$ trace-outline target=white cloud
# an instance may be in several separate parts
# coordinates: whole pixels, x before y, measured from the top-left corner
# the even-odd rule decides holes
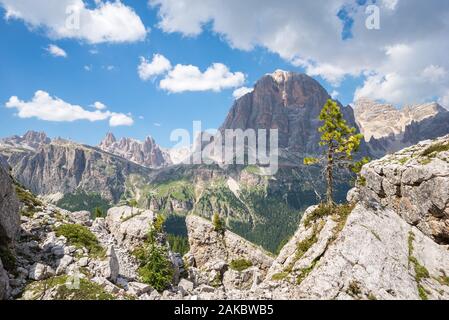
[[[52,44],[50,44],[46,49],[52,56],[57,57],[67,57],[67,53],[61,48],[56,45]]]
[[[92,71],[92,66],[90,65],[85,65],[84,68],[84,70],[89,72]]]
[[[379,2],[381,11],[380,30],[367,30],[365,23],[367,17],[364,6],[356,6],[354,0],[328,0],[324,7],[320,1],[280,1],[276,2],[269,0],[209,0],[207,6],[200,0],[149,0],[150,4],[158,9],[159,17],[158,27],[167,33],[178,32],[185,36],[196,36],[210,28],[232,47],[243,50],[251,50],[259,45],[297,65],[303,66],[309,75],[321,76],[336,87],[346,76],[361,77],[364,83],[357,92],[381,98],[389,102],[402,104],[417,103],[436,98],[446,97],[449,79],[441,70],[449,70],[449,60],[447,54],[449,47],[448,1],[396,0],[383,0]],[[350,16],[355,20],[352,29],[353,38],[342,40],[343,25],[336,13],[344,6],[350,6]],[[431,83],[424,79],[429,76],[433,79]],[[432,65],[439,69],[425,69]]]
[[[138,73],[140,78],[144,81],[159,75],[163,74],[168,71],[172,69],[170,61],[161,54],[154,54],[151,62],[144,57],[140,57],[140,64],[138,67]]]
[[[157,127],[161,127],[161,124],[156,122],[152,124]]]
[[[95,109],[99,110],[103,110],[107,109],[106,105],[103,104],[103,103],[96,101],[98,102],[96,102],[92,105]]]
[[[132,118],[128,115],[117,113],[112,113],[112,114],[109,120],[109,124],[111,127],[124,126],[129,126],[133,125],[134,122]]]
[[[42,120],[56,122],[71,122],[79,120],[86,120],[92,122],[100,121],[110,119],[110,126],[116,126],[121,124],[126,125],[132,124],[132,119],[128,116],[121,114],[108,111],[103,111],[97,110],[93,111],[89,111],[78,105],[73,105],[62,100],[56,97],[52,97],[49,93],[40,90],[35,92],[33,98],[28,102],[21,100],[16,96],[12,96],[6,104],[5,107],[13,109],[17,109],[17,116],[21,118],[36,118]],[[100,106],[97,101],[97,106]]]
[[[236,98],[236,100],[247,94],[251,92],[253,92],[254,88],[242,87],[235,90],[234,89],[233,96],[235,100]]]
[[[245,82],[245,75],[240,72],[233,73],[229,71],[228,67],[220,63],[213,63],[205,72],[201,72],[197,66],[189,65],[176,65],[160,82],[160,87],[163,89],[173,93],[178,93],[188,91],[213,91],[218,92],[224,89],[239,87]]]
[[[340,94],[337,90],[333,90],[331,94],[330,94],[333,99],[337,99],[337,98]]]
[[[0,0],[0,5],[6,9],[6,19],[19,19],[24,21],[30,29],[34,29],[43,28],[49,37],[53,39],[71,38],[86,41],[93,44],[108,42],[116,43],[140,41],[145,39],[147,31],[140,18],[131,7],[125,5],[119,0],[111,2],[96,1],[95,8],[89,8],[83,0]]]

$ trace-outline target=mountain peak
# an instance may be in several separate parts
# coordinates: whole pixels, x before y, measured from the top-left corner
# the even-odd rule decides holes
[[[279,69],[277,69],[277,70],[270,74],[266,74],[271,77],[278,83],[282,83],[288,80],[294,73],[292,72],[287,71]]]
[[[101,150],[120,156],[128,160],[149,168],[156,168],[164,166],[168,164],[167,161],[168,155],[167,157],[152,137],[148,136],[143,142],[135,139],[122,137],[118,142],[113,133],[108,133],[99,146]]]

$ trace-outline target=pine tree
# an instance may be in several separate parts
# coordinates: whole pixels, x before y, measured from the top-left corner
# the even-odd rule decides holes
[[[334,173],[336,168],[346,167],[355,171],[360,166],[360,162],[353,163],[353,153],[357,152],[360,146],[363,135],[356,133],[356,128],[349,126],[344,118],[340,108],[335,101],[329,99],[320,112],[319,119],[324,124],[318,129],[321,134],[320,146],[325,147],[325,152],[323,156],[319,158],[305,158],[303,163],[307,165],[320,164],[324,165],[324,172],[327,184],[326,195],[326,199],[327,205],[333,206],[333,195]],[[366,163],[367,159],[365,158],[361,161]]]

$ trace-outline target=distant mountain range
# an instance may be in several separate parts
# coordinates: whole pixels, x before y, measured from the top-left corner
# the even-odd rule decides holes
[[[142,141],[129,138],[117,139],[109,132],[96,148],[63,139],[49,139],[45,133],[29,132],[22,136],[14,136],[0,140],[0,165],[6,166],[6,161],[12,169],[13,176],[22,184],[37,194],[45,195],[63,207],[70,195],[70,207],[74,202],[90,204],[94,194],[110,205],[125,201],[135,200],[141,206],[161,212],[185,215],[191,212],[210,218],[213,213],[217,212],[224,216],[230,229],[272,251],[295,230],[303,210],[308,206],[316,203],[325,185],[319,169],[302,165],[303,157],[318,155],[322,151],[318,144],[320,138],[318,114],[330,95],[317,81],[306,75],[278,70],[261,78],[256,84],[253,91],[236,100],[220,129],[221,133],[227,129],[279,129],[280,171],[273,177],[262,177],[258,165],[185,165],[180,162],[190,156],[188,149],[170,150],[160,147],[151,136]],[[398,110],[392,106],[363,99],[355,103],[354,107],[340,105],[346,121],[365,135],[360,154],[376,158],[422,141],[449,134],[449,112],[436,103],[411,106]],[[337,180],[336,193],[337,200],[343,200],[351,186],[349,173],[342,172]],[[273,222],[281,220],[286,222],[281,226]]]
[[[396,109],[393,105],[380,103],[367,99],[361,99],[355,103],[354,109],[357,123],[366,140],[370,146],[371,152],[375,157],[380,157],[386,154],[395,152],[405,147],[413,145],[423,140],[432,139],[446,135],[449,131],[449,111],[438,104],[434,102],[430,103],[407,106],[401,109]]]

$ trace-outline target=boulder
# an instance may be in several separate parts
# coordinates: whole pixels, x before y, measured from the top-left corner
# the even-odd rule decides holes
[[[106,278],[112,282],[116,282],[119,274],[119,263],[113,246],[109,246],[107,250],[106,257],[105,261],[102,262],[101,271],[102,276]]]
[[[91,219],[91,213],[88,211],[79,211],[71,213],[71,217],[72,219],[75,223],[87,226],[90,226],[92,222]]]
[[[128,289],[127,293],[131,294],[132,295],[138,296],[138,297],[144,294],[146,294],[154,290],[151,286],[143,283],[135,282],[129,282],[128,285]]]
[[[142,242],[146,237],[150,226],[153,222],[155,216],[152,211],[139,209],[126,206],[121,207],[116,207],[109,209],[105,221],[105,225],[119,244],[125,246],[131,250],[142,243]]]
[[[29,271],[29,278],[33,280],[38,281],[46,279],[51,277],[55,275],[55,271],[49,266],[39,262],[31,266],[30,270]]]
[[[250,261],[253,266],[257,266],[264,274],[269,269],[274,259],[266,251],[235,234],[229,231],[222,233],[215,231],[214,227],[211,222],[198,216],[190,215],[186,219],[190,248],[189,255],[193,257],[197,268],[202,268],[220,261],[226,264],[230,264],[233,260],[244,259]]]

